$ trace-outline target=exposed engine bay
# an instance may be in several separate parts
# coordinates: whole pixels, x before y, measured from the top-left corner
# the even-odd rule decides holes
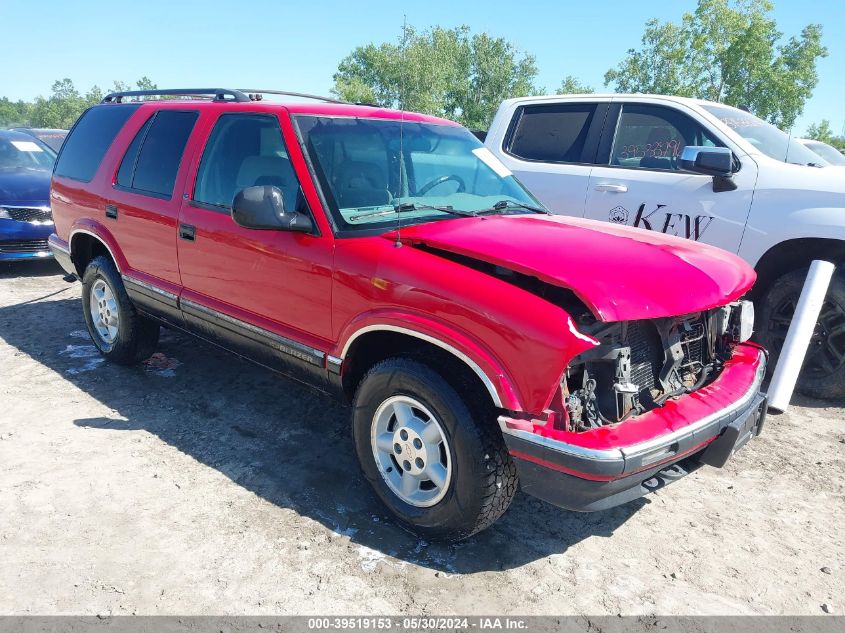
[[[600,345],[576,357],[569,365],[561,383],[562,404],[567,415],[569,431],[583,431],[620,422],[663,405],[669,400],[700,389],[718,376],[735,343],[748,338],[746,322],[753,321],[753,307],[747,300],[704,312],[676,317],[624,322],[605,323],[597,321],[590,314],[583,314],[575,321],[578,330],[600,341]]]

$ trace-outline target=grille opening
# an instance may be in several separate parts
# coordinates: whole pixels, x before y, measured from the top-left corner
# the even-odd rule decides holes
[[[7,241],[0,242],[0,253],[7,253],[12,254],[16,253],[20,254],[44,252],[48,251],[47,239],[42,240]]]
[[[3,206],[2,209],[10,216],[12,220],[26,222],[41,224],[53,224],[52,217],[50,208],[40,207],[27,207]]]
[[[656,388],[658,384],[658,378],[664,362],[665,355],[659,333],[652,323],[645,321],[636,321],[629,324],[626,343],[631,347],[631,382],[650,391]]]
[[[621,422],[663,405],[669,398],[678,397],[713,380],[718,374],[723,356],[725,342],[715,335],[715,310],[686,316],[616,323],[595,323],[594,327],[581,330],[601,341],[601,345],[585,352],[571,362],[561,384],[561,391],[569,419],[569,430],[581,431]]]

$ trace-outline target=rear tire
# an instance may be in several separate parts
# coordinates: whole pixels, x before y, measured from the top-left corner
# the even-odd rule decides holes
[[[97,256],[89,263],[84,272],[82,282],[82,295],[83,309],[87,327],[91,337],[101,354],[109,360],[119,364],[132,365],[150,357],[155,350],[159,338],[160,328],[158,323],[138,313],[127,294],[120,275],[111,259],[104,256]]]
[[[832,399],[845,397],[845,276],[840,272],[836,272],[832,279],[795,388],[801,393],[817,399]],[[762,298],[757,339],[770,353],[769,367],[772,372],[775,368],[784,343],[786,334],[807,275],[807,269],[790,271],[775,281]]]
[[[353,439],[362,470],[379,498],[402,525],[425,539],[455,541],[466,538],[490,526],[507,510],[516,492],[518,483],[515,467],[494,420],[495,411],[491,404],[478,404],[483,398],[472,398],[473,391],[470,385],[461,385],[458,391],[428,364],[409,358],[390,358],[375,365],[364,377],[358,387],[353,404]]]

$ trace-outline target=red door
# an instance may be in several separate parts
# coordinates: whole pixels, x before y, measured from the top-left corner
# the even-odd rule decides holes
[[[192,310],[218,320],[248,336],[257,329],[278,335],[273,344],[295,354],[298,348],[292,342],[323,352],[331,347],[331,274],[333,255],[333,237],[315,204],[316,196],[306,199],[293,162],[305,170],[301,155],[291,156],[286,148],[297,146],[284,141],[278,115],[274,112],[245,112],[230,108],[202,127],[211,128],[204,149],[197,153],[190,171],[192,186],[187,186],[179,217],[178,257],[183,286],[182,307],[186,315]],[[252,185],[276,185],[282,190],[286,207],[311,214],[317,228],[313,234],[242,228],[233,221],[230,214],[231,201],[237,191]],[[312,194],[313,188],[308,180],[306,190]]]
[[[178,267],[176,242],[178,213],[181,205],[181,192],[190,161],[183,158],[199,114],[194,110],[166,108],[151,113],[142,109],[134,123],[137,130],[116,169],[105,221],[119,241],[130,268],[123,272],[146,281],[177,294],[181,284]]]

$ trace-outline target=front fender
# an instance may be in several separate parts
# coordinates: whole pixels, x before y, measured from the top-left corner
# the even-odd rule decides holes
[[[389,331],[403,334],[424,340],[448,351],[467,364],[482,381],[496,406],[514,411],[523,410],[523,405],[519,395],[515,389],[513,379],[504,367],[482,343],[456,330],[448,324],[421,315],[393,310],[377,310],[359,316],[344,328],[335,351],[338,358],[345,359],[353,342],[361,336],[373,331]]]
[[[340,242],[336,250],[333,302],[337,344],[333,353],[341,359],[355,338],[367,332],[379,329],[400,331],[424,339],[450,351],[468,364],[493,392],[490,396],[504,409],[539,414],[549,407],[565,368],[573,357],[594,345],[593,341],[576,330],[568,313],[561,307],[521,287],[485,272],[413,246],[395,247],[395,243],[380,237]]]
[[[767,208],[764,201],[755,200],[744,237],[738,254],[750,264],[756,267],[763,255],[778,245],[791,240],[808,239],[840,240],[845,251],[845,196],[843,196],[843,207],[826,206],[779,210],[776,203]]]

